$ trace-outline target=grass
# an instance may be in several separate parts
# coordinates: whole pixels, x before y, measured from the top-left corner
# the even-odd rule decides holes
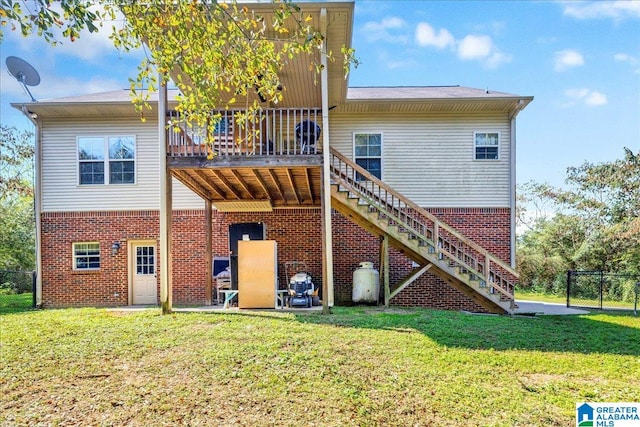
[[[32,309],[33,301],[33,293],[24,293],[22,294],[14,294],[6,295],[0,294],[0,314],[10,313],[28,310]]]
[[[550,303],[556,303],[566,305],[567,300],[566,296],[560,296],[553,294],[549,294],[516,289],[515,296],[517,300],[536,301]],[[609,301],[605,300],[603,304],[605,310],[608,309],[619,309],[634,310],[634,302],[624,301]],[[600,304],[599,300],[593,300],[577,299],[572,297],[572,306],[594,307],[597,308]]]
[[[549,294],[524,290],[516,289],[515,296],[516,300],[537,301],[542,302],[553,303],[566,304],[566,296],[560,296],[553,294]]]
[[[332,315],[258,311],[239,311],[212,313],[179,313],[162,317],[157,309],[140,312],[114,312],[101,309],[74,309],[20,312],[1,315],[0,425],[245,425],[396,426],[419,425],[458,426],[566,426],[575,424],[575,402],[640,401],[640,320],[630,315],[600,314],[573,316],[514,317],[485,316],[423,309],[334,308]]]

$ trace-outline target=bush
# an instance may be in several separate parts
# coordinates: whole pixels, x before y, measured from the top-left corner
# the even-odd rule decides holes
[[[566,288],[566,275],[567,267],[564,261],[558,256],[547,256],[523,251],[518,254],[517,263],[517,268],[520,278],[518,288],[535,292],[550,293],[564,293]]]
[[[635,298],[636,286],[636,282],[629,278],[613,278],[610,283],[605,298],[610,301],[615,301],[634,302]]]
[[[33,277],[32,272],[24,271],[14,271],[0,270],[0,294],[7,295],[28,293],[32,292],[33,284]]]

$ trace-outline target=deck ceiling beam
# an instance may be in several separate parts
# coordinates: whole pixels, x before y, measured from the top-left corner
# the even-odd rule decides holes
[[[238,170],[234,169],[231,171],[234,176],[238,182],[238,183],[244,190],[249,196],[250,199],[255,199],[253,192],[248,186],[247,182],[246,181],[238,171]]]
[[[314,199],[312,183],[311,169],[307,168],[305,170],[305,175],[307,187],[309,195],[309,198],[312,205],[314,204]]]
[[[273,199],[271,195],[268,187],[266,183],[257,169],[252,169],[252,171],[255,177],[266,195],[269,200],[273,201]]]
[[[287,175],[290,186],[291,189],[297,203],[297,204],[301,204],[300,197],[297,192],[292,170],[291,169],[287,169]]]
[[[236,199],[242,199],[242,197],[240,193],[235,189],[233,185],[223,174],[220,170],[213,170],[213,173],[222,183]]]
[[[276,174],[274,169],[269,169],[269,174],[281,198],[285,203],[286,205],[286,198],[281,185]]]
[[[207,175],[203,170],[196,170],[195,173],[202,181],[202,186],[208,189],[211,194],[219,198],[223,199],[225,198],[224,191],[219,188]]]
[[[187,174],[183,172],[180,173],[172,172],[172,176],[174,177],[183,184],[200,197],[205,200],[209,200],[210,196],[199,182],[191,177]]]

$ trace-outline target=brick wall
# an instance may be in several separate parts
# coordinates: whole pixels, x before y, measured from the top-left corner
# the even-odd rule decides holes
[[[129,300],[126,242],[132,240],[156,240],[159,233],[158,212],[47,213],[42,216],[43,238],[43,300],[45,306],[103,306],[126,305]],[[254,222],[265,222],[268,239],[278,241],[279,278],[283,286],[288,282],[284,268],[285,261],[305,261],[317,285],[322,284],[322,256],[321,211],[317,209],[285,209],[272,212],[230,213],[213,212],[213,256],[228,256],[228,228],[231,223]],[[205,219],[203,210],[173,212],[172,268],[173,272],[173,299],[175,304],[201,304],[205,302]],[[379,269],[379,240],[337,213],[332,213],[335,304],[350,304],[352,275],[361,261],[371,261]],[[506,261],[509,262],[510,218],[509,209],[432,209],[432,213],[453,226]],[[427,273],[391,300],[392,305],[415,306],[482,311],[480,307],[467,297],[449,286],[433,274]],[[72,242],[99,241],[102,250],[100,271],[83,273],[72,271]],[[392,286],[405,276],[412,268],[411,262],[399,252],[390,249],[391,268],[390,281]],[[113,241],[121,241],[122,249],[115,255],[110,254]]]
[[[157,240],[159,227],[158,212],[148,211],[139,212],[42,213],[42,282],[43,304],[46,307],[77,306],[108,306],[127,305],[129,294],[126,241],[131,240]],[[101,251],[100,262],[100,269],[96,271],[73,271],[72,244],[78,242],[99,242]],[[111,246],[116,241],[121,243],[122,247],[117,254],[112,255]]]
[[[336,303],[347,304],[351,301],[351,287],[352,273],[361,261],[371,261],[379,270],[379,240],[340,215],[334,214],[333,226],[334,230],[334,243],[334,283]],[[440,219],[454,227],[507,262],[510,262],[510,218],[509,209],[497,209],[491,208],[479,209],[450,208],[446,209],[427,209]],[[392,305],[405,306],[416,306],[481,312],[485,310],[465,295],[448,285],[434,274],[427,272],[390,301]],[[412,268],[411,261],[391,247],[390,252],[390,287],[408,275]]]

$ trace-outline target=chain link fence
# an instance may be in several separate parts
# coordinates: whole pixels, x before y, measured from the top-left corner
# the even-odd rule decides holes
[[[567,307],[574,307],[604,309],[625,309],[637,311],[640,288],[640,275],[610,273],[601,271],[578,271],[570,270],[567,274]]]
[[[8,312],[35,307],[35,290],[36,276],[34,271],[22,271],[0,270],[0,312]]]

